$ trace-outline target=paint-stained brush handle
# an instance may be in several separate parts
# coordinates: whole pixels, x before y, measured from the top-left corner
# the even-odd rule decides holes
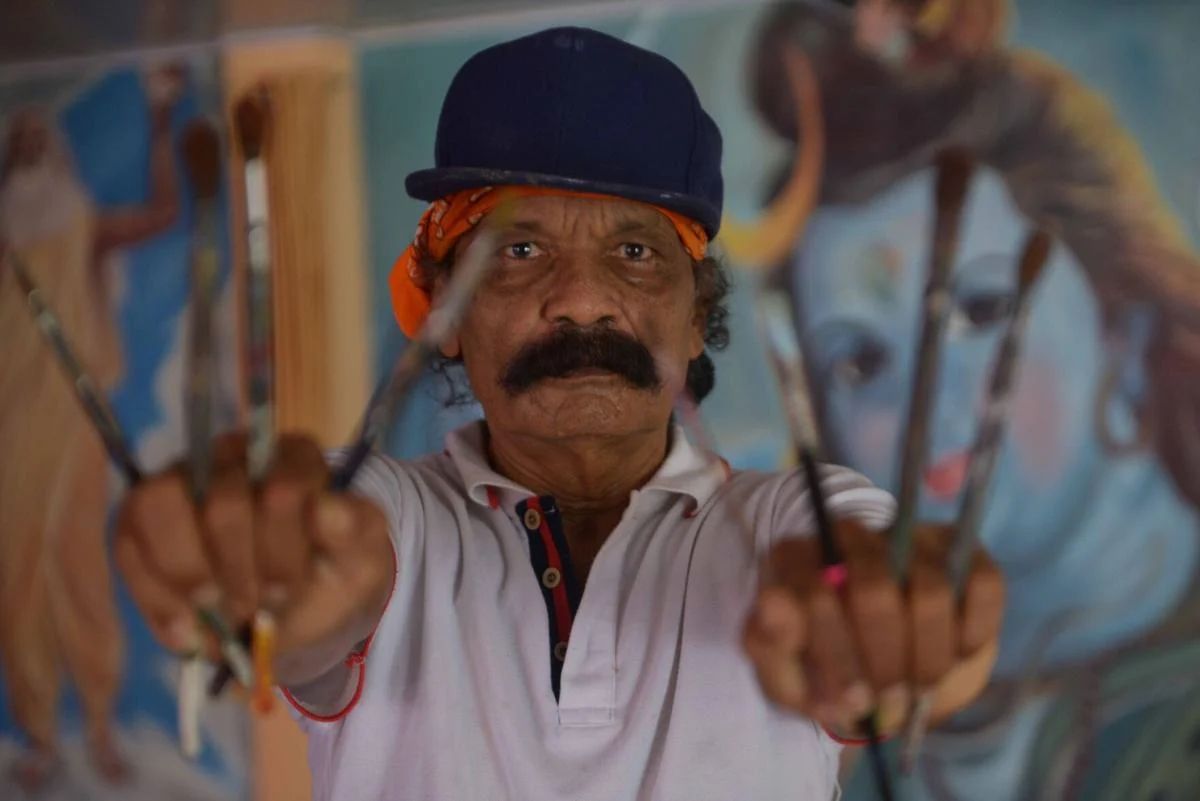
[[[922,302],[922,323],[917,352],[917,360],[908,407],[905,433],[899,456],[899,485],[896,514],[890,536],[890,551],[893,573],[902,581],[907,575],[918,503],[921,473],[928,455],[929,429],[938,378],[941,346],[952,302],[950,280],[958,244],[962,214],[974,165],[970,154],[960,149],[948,149],[938,156],[935,195],[935,218],[927,279]]]
[[[1029,312],[1033,289],[1047,262],[1052,243],[1048,233],[1039,229],[1030,234],[1022,250],[1018,268],[1017,285],[1012,310],[993,366],[985,408],[971,451],[966,484],[964,488],[948,563],[951,584],[956,600],[961,603],[974,554],[978,546],[985,504],[999,451],[1015,384],[1016,371]],[[901,750],[901,770],[908,774],[915,766],[926,736],[935,694],[930,690],[919,695],[911,711]]]
[[[72,385],[76,395],[93,427],[101,438],[111,461],[120,469],[129,484],[138,484],[142,479],[143,475],[135,460],[123,431],[101,390],[83,366],[74,349],[65,335],[58,317],[51,309],[19,256],[10,250],[5,255],[21,288],[35,322],[53,353],[58,364]]]

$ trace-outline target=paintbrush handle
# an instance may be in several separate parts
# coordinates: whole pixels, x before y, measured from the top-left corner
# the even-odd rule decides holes
[[[972,555],[978,541],[982,518],[1009,411],[1021,348],[1023,331],[1028,317],[1029,304],[1027,299],[1018,299],[1016,308],[1007,328],[996,358],[988,395],[988,400],[970,458],[966,485],[962,497],[954,541],[949,558],[949,572],[956,597],[961,598]]]
[[[215,210],[211,201],[202,199],[198,204],[195,236],[190,273],[192,302],[187,377],[187,422],[189,478],[193,495],[197,500],[202,499],[206,493],[212,467],[213,401],[216,379],[213,318],[218,277],[218,260],[214,242],[216,233]]]
[[[265,163],[262,157],[248,159],[244,167],[244,181],[247,205],[247,333],[248,439],[247,454],[248,472],[253,481],[261,481],[268,471],[274,450],[273,369],[272,336],[272,297],[268,198]]]
[[[1019,263],[1017,289],[1013,307],[994,364],[983,416],[971,452],[968,473],[958,515],[955,538],[949,557],[949,573],[956,597],[961,598],[969,571],[972,555],[978,542],[987,495],[998,456],[1016,381],[1017,367],[1030,311],[1033,289],[1048,259],[1051,243],[1048,234],[1042,230],[1035,230],[1029,236],[1023,248]]]
[[[128,483],[132,485],[141,481],[143,475],[132,454],[123,431],[100,389],[83,366],[65,335],[58,318],[43,298],[40,290],[17,255],[10,250],[6,255],[23,292],[35,322],[52,351],[58,364],[72,385],[76,395],[93,427],[101,439],[111,460],[123,473]]]
[[[922,305],[922,325],[901,453],[896,514],[891,531],[890,555],[894,574],[903,580],[907,575],[918,504],[921,472],[928,454],[928,431],[939,373],[940,349],[953,300],[950,288],[950,279],[958,246],[961,217],[972,170],[971,158],[965,152],[951,149],[939,155],[935,194],[935,219],[928,274]]]
[[[426,346],[420,339],[411,343],[399,357],[390,376],[377,390],[369,405],[360,428],[360,434],[349,450],[345,459],[331,478],[329,488],[334,492],[348,491],[358,471],[374,449],[381,444],[397,408],[418,380],[434,351]]]

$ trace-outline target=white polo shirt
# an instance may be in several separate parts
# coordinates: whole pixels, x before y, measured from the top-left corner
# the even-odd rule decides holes
[[[355,489],[377,501],[387,516],[398,565],[394,591],[364,660],[351,660],[357,683],[346,709],[323,718],[296,705],[308,737],[315,799],[411,801],[751,801],[828,801],[835,792],[839,746],[811,721],[778,711],[764,698],[739,639],[756,590],[760,557],[777,537],[809,533],[813,524],[801,475],[730,471],[723,461],[697,449],[675,428],[667,458],[647,485],[632,493],[625,514],[596,557],[580,599],[551,497],[541,498],[490,469],[483,447],[483,425],[476,422],[447,436],[447,452],[410,463],[375,457],[362,471]],[[822,478],[831,511],[882,528],[894,512],[891,497],[848,469],[830,467]]]

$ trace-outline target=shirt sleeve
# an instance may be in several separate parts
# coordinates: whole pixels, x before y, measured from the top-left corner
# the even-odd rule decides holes
[[[895,501],[889,493],[875,486],[863,475],[847,468],[835,465],[819,465],[820,485],[830,513],[834,518],[853,519],[874,530],[882,530],[891,523],[895,513]],[[815,519],[806,477],[801,467],[783,475],[774,505],[770,530],[772,541],[785,537],[809,535],[815,532]]]
[[[415,509],[420,504],[413,480],[404,464],[383,455],[373,455],[363,465],[356,476],[350,491],[371,500],[380,508],[387,522],[395,568],[391,590],[380,621],[391,612],[396,595],[396,586],[410,563],[414,540],[418,532]],[[324,675],[303,687],[280,687],[281,693],[291,706],[294,714],[301,722],[326,723],[336,722],[348,715],[357,703],[363,691],[367,659],[376,632],[372,633]],[[343,459],[344,451],[338,450],[326,455],[332,470]]]

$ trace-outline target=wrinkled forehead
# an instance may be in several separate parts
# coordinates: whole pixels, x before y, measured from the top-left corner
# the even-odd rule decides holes
[[[587,237],[606,238],[617,234],[640,232],[675,238],[674,228],[665,216],[647,204],[619,198],[576,197],[561,195],[517,197],[505,202],[503,216],[495,221],[501,229],[532,232],[561,237]]]

